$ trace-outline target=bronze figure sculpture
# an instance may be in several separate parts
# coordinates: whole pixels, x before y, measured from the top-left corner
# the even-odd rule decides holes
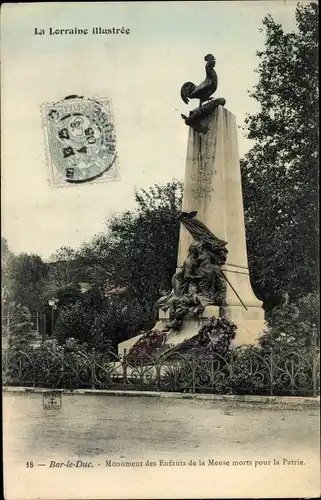
[[[201,84],[197,86],[191,82],[187,82],[182,86],[181,91],[181,97],[184,102],[188,105],[189,99],[199,99],[200,102],[199,105],[201,107],[203,103],[211,99],[211,95],[215,92],[217,88],[218,80],[216,72],[214,68],[216,60],[212,54],[208,54],[204,58],[206,62],[205,68],[206,76],[205,80]]]
[[[208,130],[208,125],[204,119],[209,116],[216,107],[220,106],[224,106],[226,102],[224,98],[219,98],[213,99],[212,94],[217,90],[218,80],[217,74],[214,68],[216,61],[212,54],[207,54],[204,58],[206,62],[205,68],[206,74],[205,80],[198,86],[191,82],[185,82],[181,88],[181,98],[187,105],[190,99],[199,99],[199,107],[190,112],[188,116],[181,114],[181,116],[187,125],[191,127],[196,131],[200,133],[206,133]]]
[[[190,245],[188,255],[180,269],[174,275],[172,279],[172,289],[171,294],[161,297],[157,303],[158,308],[164,311],[169,310],[169,321],[166,326],[166,329],[178,330],[181,326],[182,320],[186,315],[197,316],[203,312],[205,305],[218,305],[220,308],[220,316],[225,318],[226,310],[226,281],[220,267],[225,263],[227,254],[226,243],[218,238],[200,221],[194,218],[197,212],[187,213],[183,212],[180,216],[180,220],[193,237],[195,241]]]
[[[202,222],[195,218],[197,211],[187,213],[183,211],[178,218],[194,239],[189,248],[188,256],[172,278],[172,291],[167,295],[162,296],[157,303],[157,308],[169,312],[169,321],[166,326],[165,330],[179,330],[183,319],[186,315],[199,316],[207,305],[214,305],[219,306],[219,314],[221,318],[226,318],[227,311],[226,294],[226,283],[230,286],[245,309],[247,309],[241,298],[222,270],[227,258],[227,242],[220,239],[213,234]]]

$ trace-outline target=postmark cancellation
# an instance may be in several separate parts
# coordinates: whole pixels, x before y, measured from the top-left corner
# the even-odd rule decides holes
[[[52,186],[64,186],[83,183],[102,181],[117,181],[119,177],[114,116],[110,99],[106,98],[94,99],[76,95],[70,95],[55,103],[46,103],[41,106],[46,147],[46,157],[48,169],[49,181]]]

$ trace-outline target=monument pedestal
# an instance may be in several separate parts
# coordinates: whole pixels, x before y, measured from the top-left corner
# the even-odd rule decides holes
[[[208,306],[205,307],[202,315],[198,317],[192,317],[188,316],[183,318],[181,328],[177,331],[169,331],[167,337],[166,344],[169,346],[173,346],[179,344],[184,341],[192,337],[198,333],[201,328],[213,315],[217,317],[219,316],[219,306]],[[155,325],[154,329],[162,330],[169,321],[169,316],[168,311],[159,311],[159,320]]]
[[[231,305],[227,307],[227,318],[237,325],[237,333],[236,337],[232,343],[231,347],[237,347],[241,345],[251,345],[256,343],[258,336],[264,325],[264,319],[262,323],[262,316],[260,308],[253,306],[248,306],[247,310],[241,305]],[[201,327],[207,323],[212,316],[219,317],[219,306],[206,306],[201,316],[197,318],[193,317],[187,317],[183,319],[181,327],[179,331],[170,331],[168,334],[166,344],[174,346],[198,334]],[[160,311],[159,320],[153,329],[162,330],[169,321],[169,317],[168,312]]]
[[[231,344],[231,348],[243,345],[251,345],[256,343],[259,333],[264,326],[264,321],[262,318],[262,311],[257,307],[249,307],[246,311],[242,305],[231,305],[227,307],[227,316],[231,321],[237,325],[237,335]],[[206,306],[201,316],[197,318],[193,317],[187,317],[182,320],[182,325],[179,331],[168,331],[166,343],[169,347],[177,345],[184,341],[198,334],[201,327],[207,323],[212,316],[219,317],[219,306]],[[128,353],[133,346],[143,335],[138,335],[119,344],[118,345],[118,354],[123,355],[125,351]],[[159,319],[152,330],[163,330],[169,321],[169,317],[168,312],[160,311]]]

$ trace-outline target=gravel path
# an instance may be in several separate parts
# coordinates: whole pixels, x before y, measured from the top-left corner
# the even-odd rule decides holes
[[[42,394],[5,393],[3,397],[4,413],[5,476],[7,480],[7,500],[32,498],[51,499],[66,498],[66,483],[70,489],[69,498],[124,498],[156,498],[157,490],[160,498],[192,498],[250,496],[268,497],[293,496],[311,496],[319,494],[319,449],[318,410],[292,410],[246,408],[215,401],[161,399],[162,398],[102,396],[62,394],[62,410],[43,410],[42,405]],[[54,463],[76,463],[80,464],[91,463],[92,467],[71,469],[64,465],[59,468]],[[122,467],[119,463],[142,462],[143,466]],[[108,484],[108,492],[100,489],[106,480]],[[142,478],[149,478],[148,484],[141,483]],[[26,463],[32,461],[34,466],[31,470]],[[145,466],[147,460],[156,466]],[[43,484],[45,476],[47,485],[52,483],[51,488]],[[169,459],[174,462],[182,465],[171,465]],[[106,467],[106,461],[115,464]],[[274,459],[281,464],[276,465]]]

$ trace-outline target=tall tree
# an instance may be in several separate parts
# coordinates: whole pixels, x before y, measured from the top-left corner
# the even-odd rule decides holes
[[[3,237],[1,235],[1,264],[2,266],[5,265],[10,254],[9,246],[7,240]]]
[[[124,278],[132,288],[134,293],[144,295],[146,291],[159,293],[162,288],[170,287],[170,280],[176,265],[179,226],[178,217],[181,206],[182,185],[178,182],[173,182],[163,186],[155,185],[147,191],[143,190],[136,192],[135,197],[138,204],[138,212],[131,214],[126,214],[124,218],[116,218],[111,222],[110,227],[113,239],[119,244],[114,246],[114,253],[124,260],[121,269]]]
[[[318,96],[317,29],[318,7],[314,2],[304,6],[298,5],[296,11],[296,30],[288,33],[269,15],[263,20],[265,39],[265,49],[257,52],[260,61],[257,71],[260,79],[250,94],[260,105],[259,111],[246,117],[246,136],[256,142],[241,163],[250,269],[254,278],[254,284],[264,300],[268,301],[274,296],[288,292],[293,299],[317,290],[318,216]]]
[[[2,304],[5,310],[8,306],[9,294],[8,284],[7,271],[7,265],[10,255],[12,255],[9,249],[7,240],[3,237],[1,237],[1,278],[2,276],[1,285],[1,294]],[[4,311],[2,309],[2,314]],[[7,313],[6,309],[5,313]]]
[[[174,181],[164,186],[155,185],[147,191],[143,190],[136,192],[135,196],[138,207],[137,212],[124,214],[123,216],[114,218],[110,223],[111,238],[113,242],[112,255],[118,267],[115,274],[116,284],[126,285],[135,297],[139,297],[149,310],[152,307],[163,289],[171,289],[171,278],[175,271],[176,266],[179,228],[178,216],[181,208],[182,186],[180,182]]]
[[[50,280],[52,285],[57,288],[63,287],[68,285],[74,281],[77,274],[78,267],[77,256],[76,251],[69,247],[62,247],[54,253],[50,258],[49,273]]]
[[[92,279],[103,289],[107,290],[113,287],[126,287],[128,300],[138,300],[144,308],[148,317],[153,322],[152,309],[162,290],[171,288],[171,278],[175,271],[177,254],[179,227],[178,216],[181,208],[182,188],[182,183],[175,180],[163,186],[156,185],[147,190],[141,190],[134,193],[138,208],[132,212],[128,212],[112,217],[108,222],[106,233],[98,236],[90,244],[83,247],[80,253],[83,257],[85,263],[93,272]]]
[[[2,330],[2,334],[7,337],[9,345],[14,345],[20,348],[27,344],[31,333],[34,326],[31,320],[31,315],[29,309],[25,306],[20,305],[15,302],[11,302],[8,306],[8,311],[9,321],[7,321]]]
[[[44,311],[46,306],[43,297],[43,292],[46,282],[48,274],[48,266],[43,261],[40,256],[32,254],[30,255],[24,253],[17,255],[10,255],[7,262],[6,269],[6,286],[8,290],[8,301],[15,302],[27,307],[32,311]]]
[[[56,264],[54,270],[55,282],[61,285],[69,283],[55,291],[55,297],[59,298],[57,320],[54,328],[61,341],[71,336],[97,347],[109,340],[115,346],[121,341],[153,326],[155,319],[153,308],[163,289],[169,290],[171,286],[171,279],[176,267],[179,226],[178,216],[181,208],[182,190],[182,182],[173,181],[163,186],[156,185],[146,190],[136,191],[135,196],[137,204],[136,210],[113,216],[107,222],[106,232],[96,236],[92,241],[84,245],[76,252],[71,252],[67,249],[61,249],[53,258]],[[86,293],[81,293],[78,284],[79,280],[88,283],[92,286]]]

